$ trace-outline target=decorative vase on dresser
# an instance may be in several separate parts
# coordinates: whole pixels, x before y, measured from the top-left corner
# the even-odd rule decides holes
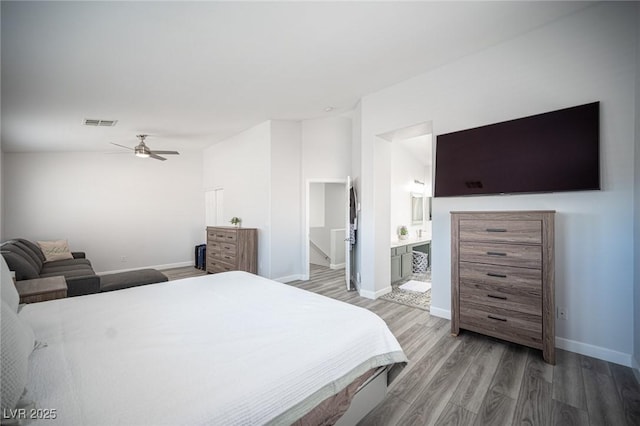
[[[244,271],[257,274],[257,229],[253,228],[241,228],[233,226],[234,227],[207,227],[206,270],[209,273],[214,273],[232,271]]]
[[[555,324],[554,243],[554,211],[514,211],[488,212],[451,212],[452,288],[452,315],[451,332],[457,336],[461,328],[542,350],[544,361],[555,365]]]

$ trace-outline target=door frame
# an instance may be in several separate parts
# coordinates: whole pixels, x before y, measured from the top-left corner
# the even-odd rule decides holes
[[[310,178],[306,179],[304,188],[305,192],[304,196],[305,204],[302,233],[303,259],[303,273],[302,280],[309,280],[310,272],[310,265],[309,261],[310,257],[310,252],[309,248],[310,242],[309,234],[310,230],[309,223],[310,222],[309,218],[310,190],[310,185],[313,183],[334,183],[347,185],[347,179],[346,178]],[[345,258],[349,254],[345,253]]]

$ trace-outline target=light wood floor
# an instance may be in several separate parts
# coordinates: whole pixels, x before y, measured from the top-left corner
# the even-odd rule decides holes
[[[289,284],[371,310],[382,318],[399,341],[410,361],[406,367],[391,385],[384,401],[362,421],[360,425],[533,425],[640,425],[640,386],[630,368],[561,350],[557,350],[557,364],[553,366],[543,363],[541,352],[469,332],[463,332],[457,337],[450,336],[450,321],[431,316],[428,312],[391,302],[363,298],[345,288],[343,271],[312,266],[310,280],[293,282]],[[203,272],[192,267],[194,274]]]

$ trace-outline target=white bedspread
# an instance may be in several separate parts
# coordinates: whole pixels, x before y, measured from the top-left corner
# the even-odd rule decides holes
[[[30,362],[29,395],[40,409],[56,409],[57,419],[42,424],[86,425],[200,424],[223,425],[288,424],[371,368],[407,360],[397,341],[380,318],[367,310],[243,272],[229,272],[99,294],[26,305],[19,314],[34,328],[36,339],[49,345],[33,352]]]

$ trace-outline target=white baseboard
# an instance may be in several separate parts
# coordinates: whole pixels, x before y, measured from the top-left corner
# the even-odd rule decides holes
[[[374,292],[367,290],[359,289],[358,291],[360,296],[371,299],[376,299],[381,296],[389,293],[392,291],[392,287],[388,285],[388,287],[378,290]]]
[[[629,367],[632,367],[632,355],[630,354],[620,352],[606,348],[572,340],[559,337],[555,337],[556,348],[562,349],[599,359]]]
[[[334,270],[337,269],[344,269],[346,265],[345,263],[341,263],[339,264],[331,264],[329,265],[330,269]]]
[[[442,318],[449,320],[451,320],[451,311],[446,309],[439,308],[432,305],[431,304],[430,310],[430,314],[437,317]]]
[[[159,265],[145,266],[117,270],[113,270],[98,272],[95,273],[98,275],[104,275],[131,271],[143,269],[154,269],[159,270],[190,266],[194,266],[194,261],[185,261],[176,263]]]
[[[286,283],[298,280],[305,280],[305,275],[301,274],[293,274],[295,275],[285,276],[286,277],[273,278],[274,281],[277,281],[282,283]]]
[[[637,381],[640,383],[640,364],[636,358],[637,357],[632,357],[632,368]]]

